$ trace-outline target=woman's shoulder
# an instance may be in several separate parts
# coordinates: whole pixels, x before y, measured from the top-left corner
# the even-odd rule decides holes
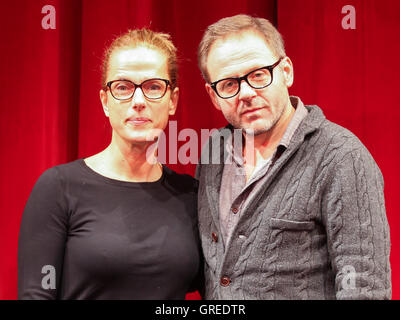
[[[193,192],[197,193],[198,187],[198,181],[190,175],[186,174],[179,173],[171,169],[164,165],[164,170],[168,184],[178,191],[186,193],[187,192]]]
[[[71,180],[73,176],[78,176],[78,170],[80,165],[78,159],[69,163],[54,166],[47,169],[43,172],[39,176],[34,184],[33,188],[30,195],[30,201],[28,201],[28,204],[33,203],[40,203],[44,205],[50,199],[64,203],[63,196],[61,195],[65,194],[66,188],[68,184],[68,180]]]
[[[45,170],[39,177],[38,182],[45,183],[53,183],[73,178],[73,177],[81,175],[82,165],[82,158],[77,160],[73,161],[63,164],[56,165]]]
[[[78,159],[67,163],[56,165],[49,168],[44,171],[43,174],[51,176],[63,174],[64,175],[65,174],[69,175],[74,173],[78,173],[82,169],[82,165],[83,159]]]

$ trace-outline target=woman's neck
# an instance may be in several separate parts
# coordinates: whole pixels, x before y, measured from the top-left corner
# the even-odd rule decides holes
[[[157,162],[156,155],[157,148],[155,142],[129,143],[120,139],[116,139],[113,137],[112,141],[106,149],[90,158],[85,159],[85,162],[94,170],[107,177],[119,180],[134,182],[150,182],[157,181],[162,176],[162,166]]]

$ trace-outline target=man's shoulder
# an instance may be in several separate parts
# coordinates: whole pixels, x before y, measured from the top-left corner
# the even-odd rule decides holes
[[[322,124],[320,128],[321,130],[321,134],[327,141],[328,139],[330,144],[335,144],[343,142],[343,146],[349,148],[358,148],[364,145],[361,141],[353,132],[346,128],[336,123],[326,119]]]
[[[329,153],[334,153],[338,155],[344,156],[349,153],[356,152],[360,152],[364,153],[369,154],[369,152],[365,146],[357,136],[353,132],[346,128],[327,119],[323,114],[322,110],[316,106],[306,106],[310,113],[310,114],[318,112],[320,114],[316,117],[320,120],[318,126],[314,132],[315,136],[315,142],[317,147],[325,149]],[[315,120],[315,114],[314,117]]]
[[[219,166],[223,165],[224,147],[228,140],[228,138],[232,133],[233,127],[229,124],[224,127],[217,129],[213,129],[208,137],[202,146],[201,150],[201,154],[197,165],[195,174],[195,178],[199,180],[202,175],[205,176],[202,173],[204,169],[202,169],[203,167],[207,170],[212,170],[210,164]]]

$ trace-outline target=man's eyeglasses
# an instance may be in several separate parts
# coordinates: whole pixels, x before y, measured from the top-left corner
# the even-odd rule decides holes
[[[117,80],[109,81],[106,85],[110,90],[113,97],[118,100],[128,100],[132,98],[134,94],[136,89],[139,88],[142,90],[144,96],[149,99],[158,99],[162,98],[165,94],[169,84],[170,86],[170,81],[165,79],[160,79],[156,78],[146,80],[140,84],[136,84],[128,80]]]
[[[280,58],[277,62],[272,65],[259,68],[252,71],[241,77],[235,77],[222,79],[211,83],[210,85],[220,98],[227,99],[235,96],[239,93],[242,80],[245,80],[248,84],[250,86],[255,89],[261,89],[266,87],[270,85],[273,81],[273,69],[280,63],[283,58]]]

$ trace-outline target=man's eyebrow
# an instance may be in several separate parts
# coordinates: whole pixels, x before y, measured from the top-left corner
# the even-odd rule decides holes
[[[247,72],[240,75],[234,74],[236,75],[230,76],[224,76],[219,79],[219,80],[235,78],[239,78],[243,76],[247,75],[252,72],[258,69],[265,67],[265,65],[260,65],[262,66],[256,66],[252,68],[250,68]],[[217,79],[216,81],[218,81]]]

